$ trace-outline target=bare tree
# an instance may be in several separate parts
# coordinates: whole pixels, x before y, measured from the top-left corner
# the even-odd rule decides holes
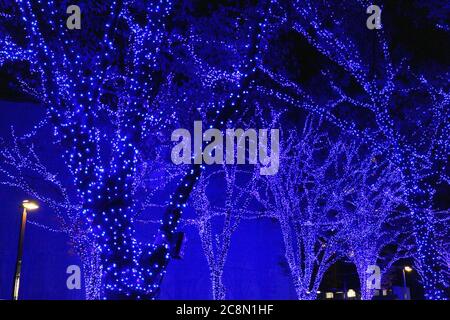
[[[449,127],[448,122],[448,68],[440,65],[441,73],[424,72],[424,68],[413,68],[406,57],[392,54],[389,30],[384,28],[374,31],[368,31],[362,23],[361,28],[355,28],[355,24],[371,3],[367,1],[341,1],[338,6],[332,1],[317,2],[309,1],[277,2],[281,24],[287,29],[295,33],[308,49],[316,52],[318,58],[314,60],[318,75],[309,81],[298,81],[300,70],[278,70],[277,64],[261,63],[258,68],[272,80],[272,84],[262,83],[258,88],[261,93],[276,98],[285,105],[306,110],[318,115],[355,137],[361,138],[375,150],[388,147],[389,160],[399,168],[405,183],[406,203],[410,211],[410,218],[413,224],[416,244],[415,258],[423,267],[422,277],[426,299],[445,299],[445,280],[444,273],[447,268],[440,257],[436,236],[436,219],[432,215],[434,190],[436,183],[448,184]],[[440,17],[435,27],[442,27]]]

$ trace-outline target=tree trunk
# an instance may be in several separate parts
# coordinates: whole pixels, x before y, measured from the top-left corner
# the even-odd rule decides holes
[[[416,241],[417,250],[415,259],[420,266],[421,272],[421,276],[424,289],[425,299],[430,300],[446,300],[445,285],[445,266],[442,260],[442,256],[437,245],[436,233],[434,219],[432,211],[430,210],[432,197],[425,186],[414,185],[410,184],[408,187],[408,201],[410,208],[411,217],[414,223],[413,229]]]
[[[86,300],[97,300],[101,299],[102,293],[101,295],[102,289],[102,270],[99,253],[91,253],[89,257],[83,261],[83,272],[84,276],[85,290]]]
[[[298,299],[299,300],[316,300],[317,296],[317,290],[310,290],[306,288],[296,285],[296,291]]]
[[[362,267],[364,268],[357,268],[357,270],[359,278],[361,295],[361,300],[372,300],[373,297],[376,289],[369,288],[367,281],[368,279],[369,274],[366,273],[367,268]]]
[[[222,273],[218,274],[215,274],[215,272],[212,276],[212,287],[213,299],[216,300],[225,300],[226,296],[225,286],[223,285],[222,280]]]
[[[447,298],[445,292],[444,264],[441,260],[441,254],[438,249],[435,234],[435,226],[429,220],[428,214],[424,213],[424,211],[416,208],[411,208],[411,214],[415,222],[414,229],[417,247],[417,252],[415,258],[416,262],[420,265],[422,282],[424,289],[425,299],[430,300],[446,300]]]

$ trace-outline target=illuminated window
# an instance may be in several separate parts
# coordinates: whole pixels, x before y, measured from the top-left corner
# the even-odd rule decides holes
[[[354,298],[356,297],[356,293],[353,289],[349,289],[347,293],[347,297],[350,298]]]

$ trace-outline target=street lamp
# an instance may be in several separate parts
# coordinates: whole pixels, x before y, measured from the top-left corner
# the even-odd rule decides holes
[[[16,268],[14,280],[13,295],[13,300],[18,300],[19,287],[20,283],[20,278],[22,262],[23,245],[24,239],[25,228],[27,219],[27,210],[30,211],[35,210],[39,208],[38,204],[32,201],[24,200],[22,203],[23,210],[21,223],[19,241],[17,259],[16,264]]]
[[[403,269],[402,267],[403,278],[403,282],[405,290],[406,288],[406,275],[405,271],[408,272],[412,272],[413,269],[411,267],[407,266],[406,265]]]
[[[405,271],[407,272],[411,272],[412,270],[413,269],[409,266],[405,266],[402,268],[403,278],[403,288],[404,292],[403,292],[405,299],[407,299],[406,286],[406,275]]]

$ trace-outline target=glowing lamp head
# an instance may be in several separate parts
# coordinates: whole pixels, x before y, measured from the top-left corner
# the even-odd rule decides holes
[[[405,266],[404,269],[406,272],[411,272],[413,269],[411,267],[407,266]]]
[[[22,202],[22,206],[26,209],[30,211],[35,210],[39,208],[39,205],[35,202],[27,200],[25,200]]]

